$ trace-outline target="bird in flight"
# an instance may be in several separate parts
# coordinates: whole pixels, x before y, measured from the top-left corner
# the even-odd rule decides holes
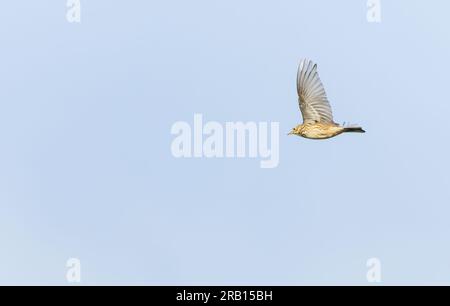
[[[288,135],[295,135],[311,139],[326,139],[331,138],[346,132],[366,133],[360,126],[341,126],[333,121],[332,110],[322,83],[317,70],[317,65],[311,61],[304,59],[299,66],[297,76],[297,90],[299,98],[299,105],[303,120],[303,124],[298,125],[291,130]]]

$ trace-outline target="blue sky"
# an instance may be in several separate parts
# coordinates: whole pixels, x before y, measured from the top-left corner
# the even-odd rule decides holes
[[[67,284],[65,261],[73,256],[81,260],[82,284],[247,285],[366,284],[366,261],[373,256],[381,260],[382,284],[450,284],[450,222],[448,118],[449,22],[450,5],[444,2],[381,1],[382,23],[367,23],[366,1],[213,1],[130,1],[122,3],[82,0],[81,24],[66,22],[66,1],[14,1],[3,4],[0,14],[0,84],[0,284]],[[205,121],[280,122],[280,164],[275,169],[261,169],[256,159],[175,159],[171,153],[171,125],[178,121],[192,122],[195,113],[201,113]],[[300,121],[295,84],[297,64],[304,56],[316,61],[337,121],[362,124],[367,134],[345,135],[319,142],[284,135]]]

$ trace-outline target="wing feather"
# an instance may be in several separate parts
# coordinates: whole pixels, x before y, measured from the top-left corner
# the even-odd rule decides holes
[[[317,65],[311,61],[305,59],[301,61],[298,69],[297,78],[297,88],[299,99],[299,104],[304,123],[312,123],[316,122],[333,123],[333,119],[331,107],[327,98],[326,93],[317,71]]]

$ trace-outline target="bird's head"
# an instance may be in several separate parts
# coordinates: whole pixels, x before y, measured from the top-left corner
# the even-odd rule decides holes
[[[297,131],[296,127],[292,128],[291,131],[286,135],[293,135],[297,134]]]

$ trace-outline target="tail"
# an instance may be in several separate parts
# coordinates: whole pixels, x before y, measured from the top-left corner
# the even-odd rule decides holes
[[[360,127],[345,127],[344,130],[344,132],[350,132],[361,133],[365,133],[365,131]]]

